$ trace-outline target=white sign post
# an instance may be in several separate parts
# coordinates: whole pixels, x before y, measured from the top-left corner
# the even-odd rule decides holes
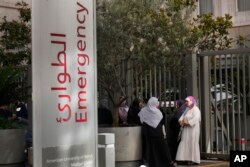
[[[97,111],[97,83],[96,79],[97,71],[96,63],[95,26],[95,0],[32,0],[32,82],[33,113],[33,161],[34,167],[97,167],[97,119],[96,115]]]

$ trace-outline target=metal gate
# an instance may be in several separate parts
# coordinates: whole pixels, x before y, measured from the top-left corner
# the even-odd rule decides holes
[[[167,116],[172,113],[176,100],[185,98],[188,95],[192,95],[196,97],[202,114],[201,131],[201,152],[207,156],[228,158],[230,150],[250,150],[250,132],[248,127],[250,126],[250,49],[243,48],[241,49],[234,49],[219,51],[204,52],[196,55],[186,56],[185,62],[191,70],[188,72],[188,76],[176,75],[176,73],[167,69],[166,67],[160,67],[154,66],[146,70],[132,64],[132,67],[130,71],[126,76],[126,94],[131,96],[131,102],[134,97],[140,97],[146,99],[152,96],[158,97]]]
[[[130,88],[133,93],[134,96],[139,97],[145,100],[153,96],[158,98],[160,102],[160,104],[162,108],[166,113],[167,114],[171,114],[175,106],[175,101],[186,94],[183,90],[181,86],[183,85],[182,82],[182,76],[174,73],[169,70],[166,69],[166,67],[161,67],[153,66],[153,67],[146,70],[144,69],[138,68],[134,68],[131,72],[131,88]]]
[[[249,134],[250,110],[250,49],[235,49],[231,50],[204,52],[197,55],[198,63],[198,88],[199,106],[201,110],[202,116],[201,145],[202,152],[213,155],[229,155],[230,150],[242,150],[249,149],[248,145],[250,138]]]

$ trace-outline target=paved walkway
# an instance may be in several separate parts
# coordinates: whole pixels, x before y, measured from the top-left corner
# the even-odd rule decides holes
[[[229,162],[227,161],[209,160],[201,160],[201,163],[198,165],[179,165],[176,167],[229,167]]]

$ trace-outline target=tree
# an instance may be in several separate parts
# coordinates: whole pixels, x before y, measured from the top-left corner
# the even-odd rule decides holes
[[[97,1],[97,45],[98,67],[98,83],[101,88],[106,90],[115,107],[120,103],[117,99],[120,95],[129,96],[125,92],[124,88],[129,84],[126,79],[126,74],[131,68],[131,63],[136,64],[142,71],[153,65],[161,66],[165,65],[168,70],[176,71],[176,67],[181,65],[183,56],[196,51],[213,50],[223,49],[230,47],[232,39],[228,37],[228,29],[232,27],[231,16],[219,17],[215,18],[212,14],[206,14],[193,17],[193,13],[196,8],[196,0],[164,0],[160,1],[146,0],[136,0],[122,1],[118,0],[102,1]],[[177,70],[185,71],[183,67]]]
[[[1,56],[0,63],[0,67],[12,65],[15,66],[25,65],[31,63],[31,27],[30,23],[31,17],[30,8],[29,8],[27,3],[23,2],[22,2],[15,4],[18,8],[20,14],[19,19],[10,21],[8,21],[6,16],[3,17],[1,22],[0,23],[0,58]]]
[[[31,63],[31,27],[30,23],[31,17],[30,8],[28,8],[28,4],[24,2],[22,2],[15,4],[18,8],[20,14],[19,19],[15,20],[9,21],[5,15],[0,23],[0,83],[0,103],[7,104],[11,103],[18,99],[23,99],[21,100],[27,99],[27,89],[28,89],[26,81],[25,76],[27,69],[26,65]],[[22,78],[22,80],[19,79]]]
[[[18,99],[23,99],[28,98],[24,96],[27,94],[26,89],[24,89],[24,85],[21,84],[18,79],[21,77],[19,76],[24,76],[24,70],[21,70],[17,68],[13,68],[13,66],[5,66],[7,67],[2,67],[0,70],[0,106],[3,105],[7,105],[14,102]]]

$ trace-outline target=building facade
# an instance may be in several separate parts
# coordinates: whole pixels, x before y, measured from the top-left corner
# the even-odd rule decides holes
[[[6,17],[6,19],[9,20],[17,19],[19,14],[18,9],[16,6],[16,3],[19,2],[23,1],[29,4],[31,4],[31,1],[33,0],[1,0],[0,3],[0,19],[2,19],[5,15]]]
[[[230,31],[230,36],[234,38],[236,38],[240,35],[246,37],[247,41],[245,43],[246,46],[250,47],[250,1],[248,0],[199,0],[199,10],[201,14],[210,12],[214,14],[216,16],[223,16],[226,14],[230,14],[232,17],[233,27]]]

